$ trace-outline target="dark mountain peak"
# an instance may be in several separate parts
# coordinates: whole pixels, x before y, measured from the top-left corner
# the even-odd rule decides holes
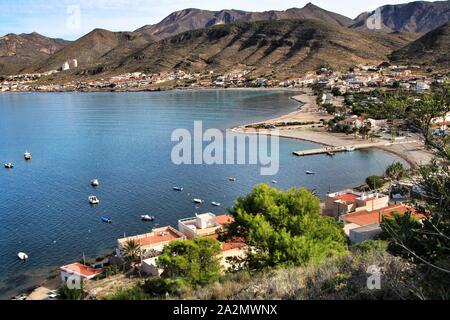
[[[380,24],[380,28],[373,29],[376,31],[384,31],[390,32],[395,31],[425,33],[430,31],[436,28],[450,20],[450,1],[437,1],[433,2],[423,1],[416,1],[408,3],[396,5],[387,5],[380,7],[374,11],[362,13],[356,18],[351,26],[353,28],[358,28],[367,29],[367,23],[368,19],[377,19]]]
[[[317,6],[311,2],[308,2],[303,8],[303,9],[318,10],[325,10]]]

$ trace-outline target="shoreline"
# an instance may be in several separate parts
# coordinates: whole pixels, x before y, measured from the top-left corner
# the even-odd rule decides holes
[[[292,96],[291,99],[301,104],[297,110],[284,115],[259,122],[251,123],[229,129],[235,133],[249,134],[253,133],[271,135],[274,129],[278,129],[278,137],[309,142],[322,146],[335,148],[356,146],[356,147],[373,144],[372,146],[364,147],[364,149],[374,149],[392,154],[398,157],[407,163],[412,167],[428,163],[432,160],[433,154],[430,150],[427,150],[424,143],[419,139],[406,139],[403,141],[394,143],[378,138],[371,140],[366,140],[356,136],[338,133],[334,133],[326,131],[322,124],[322,120],[329,120],[333,118],[318,106],[316,102],[316,97],[309,88],[302,88],[303,94]]]
[[[277,91],[296,92],[302,94],[297,94],[289,98],[300,104],[295,110],[283,115],[263,121],[253,123],[229,129],[236,132],[245,134],[246,127],[263,123],[268,124],[274,124],[282,122],[297,121],[313,121],[319,123],[321,119],[333,118],[332,116],[320,111],[315,101],[317,97],[312,94],[312,89],[304,88],[219,88],[197,88],[193,89],[175,89],[170,91],[178,90],[183,91],[208,90],[212,91],[223,90],[246,90]],[[280,128],[279,136],[283,138],[310,142],[319,145],[331,147],[336,147],[346,145],[353,145],[356,143],[366,143],[369,141],[342,134],[335,134],[310,126],[294,125]],[[53,277],[46,279],[37,286],[31,286],[27,293],[31,291],[30,298],[35,293],[37,297],[45,298],[47,293],[52,289],[55,278],[58,280],[58,276],[53,273]],[[397,149],[392,147],[378,146],[367,149],[375,149],[396,155],[412,166],[419,164],[403,150],[401,146]],[[257,130],[257,134],[271,134],[270,129]],[[55,92],[30,92],[33,93],[57,93]],[[23,92],[5,92],[8,93],[25,93]],[[88,92],[79,92],[82,93],[90,93]],[[416,148],[420,148],[419,144]]]

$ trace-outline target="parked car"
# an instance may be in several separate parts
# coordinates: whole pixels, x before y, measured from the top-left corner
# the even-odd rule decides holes
[[[10,300],[22,301],[27,299],[27,295],[23,294],[16,296]]]
[[[49,293],[48,298],[50,300],[54,300],[60,298],[61,296],[58,292],[54,291],[53,291]]]

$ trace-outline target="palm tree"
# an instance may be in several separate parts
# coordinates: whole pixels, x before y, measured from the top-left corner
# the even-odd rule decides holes
[[[140,244],[139,244],[134,240],[130,240],[126,242],[126,243],[123,250],[125,259],[135,268],[141,262],[141,258],[142,250]]]

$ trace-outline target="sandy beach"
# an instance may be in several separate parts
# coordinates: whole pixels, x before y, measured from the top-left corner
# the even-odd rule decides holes
[[[357,146],[375,148],[397,155],[413,166],[429,163],[433,157],[433,153],[427,149],[419,136],[412,137],[400,142],[392,143],[386,140],[376,138],[367,140],[360,137],[338,133],[331,133],[321,124],[322,120],[329,120],[334,118],[316,104],[316,98],[311,89],[303,89],[304,93],[300,95],[293,96],[292,98],[302,104],[298,110],[285,115],[264,121],[233,128],[232,131],[243,133],[255,133],[254,127],[267,126],[277,126],[273,128],[256,129],[259,134],[273,134],[274,130],[278,130],[280,137],[302,140],[319,144],[323,146],[332,147],[342,147]]]

